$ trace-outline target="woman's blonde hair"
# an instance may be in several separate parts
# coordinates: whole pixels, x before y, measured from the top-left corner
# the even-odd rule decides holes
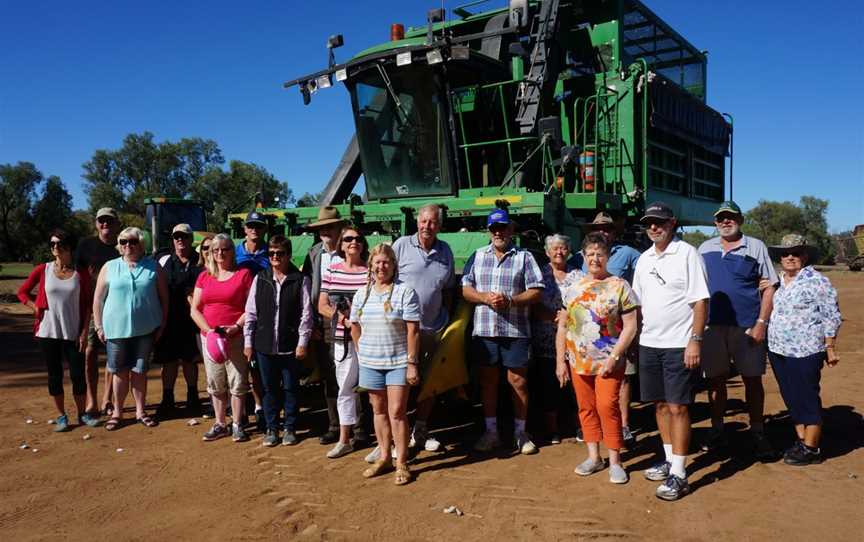
[[[198,265],[202,267],[206,267],[210,258],[209,249],[206,257],[202,248],[205,243],[212,243],[214,236],[207,234],[201,241],[198,246],[197,251],[199,255],[199,260]]]
[[[131,226],[122,230],[118,235],[117,239],[117,243],[115,247],[118,253],[122,255],[121,246],[119,242],[121,238],[127,239],[130,237],[135,237],[139,241],[139,245],[144,239],[144,231],[137,227]],[[143,245],[141,248],[143,249]]]
[[[368,300],[374,281],[372,264],[375,257],[381,255],[386,256],[391,262],[393,266],[393,284],[396,281],[398,274],[398,261],[395,252],[390,244],[386,243],[380,243],[369,252],[368,263],[367,281],[365,295],[362,303],[358,311],[358,316],[362,316],[362,312]],[[384,304],[384,311],[389,313],[392,309],[391,301],[393,293],[393,285],[392,283],[387,298]]]
[[[220,233],[215,236],[211,242],[210,249],[211,254],[206,261],[207,272],[214,277],[218,277],[219,267],[215,259],[214,249],[216,248],[216,244],[225,241],[231,247],[229,260],[231,264],[227,267],[232,270],[236,268],[236,249],[230,236],[224,233]]]

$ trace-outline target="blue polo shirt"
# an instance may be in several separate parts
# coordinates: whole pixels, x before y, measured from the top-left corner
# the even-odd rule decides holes
[[[236,263],[239,268],[248,268],[254,276],[263,269],[269,269],[270,265],[266,243],[262,243],[262,248],[252,253],[248,253],[245,247],[245,239],[236,245],[235,250]]]
[[[638,260],[641,254],[639,251],[627,245],[619,244],[614,244],[611,249],[609,258],[607,264],[607,271],[612,275],[622,278],[632,285],[634,271]],[[582,270],[586,274],[588,271],[587,261],[584,260],[584,256],[580,250],[570,258],[569,265]]]
[[[761,303],[758,287],[761,278],[768,278],[772,284],[777,284],[779,280],[770,259],[767,247],[762,241],[743,235],[738,246],[724,253],[720,237],[715,237],[704,242],[698,249],[704,260],[707,272],[710,297],[708,325],[726,325],[747,328],[752,327],[757,321]]]
[[[415,234],[398,238],[392,245],[398,261],[398,278],[417,292],[421,308],[420,326],[422,331],[438,332],[448,325],[449,319],[447,307],[443,303],[443,294],[445,290],[454,289],[457,285],[453,253],[448,244],[438,238],[428,252],[420,246],[417,234]]]

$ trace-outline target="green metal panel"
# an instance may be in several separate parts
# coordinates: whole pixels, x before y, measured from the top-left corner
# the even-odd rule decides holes
[[[488,232],[483,231],[477,232],[464,232],[440,233],[439,238],[448,243],[454,256],[456,272],[461,274],[468,258],[479,248],[488,245],[490,240]]]

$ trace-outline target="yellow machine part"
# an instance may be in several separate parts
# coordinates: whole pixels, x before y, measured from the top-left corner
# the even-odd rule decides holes
[[[460,300],[455,313],[455,317],[442,334],[436,350],[422,376],[421,385],[418,401],[437,396],[445,392],[468,383],[468,374],[465,361],[467,349],[466,334],[473,315],[473,305]]]

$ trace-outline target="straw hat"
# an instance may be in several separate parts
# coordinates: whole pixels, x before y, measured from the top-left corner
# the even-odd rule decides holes
[[[344,222],[346,221],[341,216],[337,208],[332,206],[326,206],[319,209],[317,221],[309,223],[306,227],[309,228],[318,228],[326,225]]]

